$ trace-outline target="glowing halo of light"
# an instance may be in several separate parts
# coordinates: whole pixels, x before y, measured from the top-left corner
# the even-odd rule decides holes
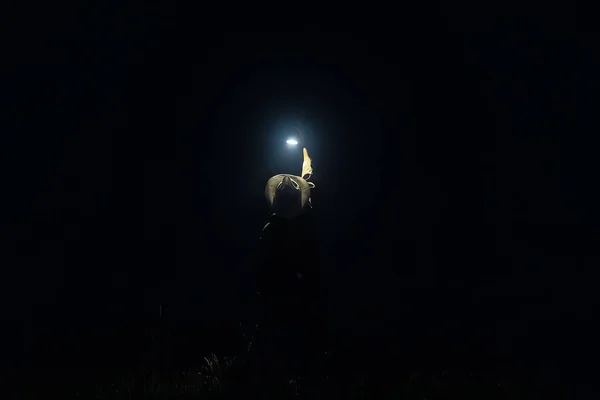
[[[294,145],[294,146],[298,144],[298,141],[296,139],[290,138],[291,139],[287,139],[286,142],[289,145]]]

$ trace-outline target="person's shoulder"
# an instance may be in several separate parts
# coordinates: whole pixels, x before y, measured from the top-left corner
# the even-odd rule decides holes
[[[261,239],[266,236],[270,235],[275,228],[276,230],[279,223],[279,218],[274,214],[272,214],[267,220],[266,224],[263,227],[261,233]]]
[[[309,234],[313,227],[314,223],[314,217],[309,213],[305,213],[291,220],[287,220],[276,215],[272,214],[268,219],[262,230],[261,237],[266,237],[268,236],[282,239],[291,236],[303,236]]]

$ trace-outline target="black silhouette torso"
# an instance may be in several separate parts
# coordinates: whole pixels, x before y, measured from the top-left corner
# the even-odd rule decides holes
[[[308,213],[291,220],[282,219],[273,214],[263,230],[261,238],[261,257],[258,267],[258,287],[264,312],[263,333],[270,337],[270,343],[276,347],[271,349],[277,356],[285,355],[277,364],[284,363],[289,373],[301,376],[316,372],[318,361],[324,352],[326,344],[326,306],[320,271],[313,214]],[[281,364],[273,367],[283,369]]]

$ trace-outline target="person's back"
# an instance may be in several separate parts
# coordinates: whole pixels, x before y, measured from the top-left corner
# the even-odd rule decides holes
[[[292,220],[286,220],[273,215],[269,219],[261,235],[261,260],[258,272],[258,279],[259,291],[264,301],[269,319],[284,319],[302,310],[310,307],[310,303],[315,301],[321,291],[321,287],[314,221],[311,215],[304,215]]]
[[[291,222],[272,216],[264,230],[261,239],[261,260],[258,270],[258,289],[264,313],[263,324],[261,330],[269,343],[264,362],[275,371],[275,379],[292,379],[299,377],[304,382],[317,379],[326,345],[326,312],[325,293],[322,286],[312,221],[310,216],[305,216]]]

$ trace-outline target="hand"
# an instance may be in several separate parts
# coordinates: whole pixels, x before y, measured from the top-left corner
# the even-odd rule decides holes
[[[309,156],[306,148],[303,148],[303,156],[302,175],[301,175],[304,179],[308,180],[311,176],[313,171],[311,158]]]

